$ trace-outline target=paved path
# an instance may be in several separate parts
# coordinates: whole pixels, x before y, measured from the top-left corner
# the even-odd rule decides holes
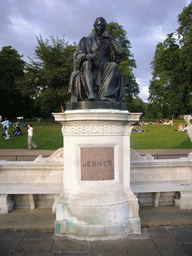
[[[55,213],[52,213],[51,209],[45,209],[37,208],[33,210],[27,209],[16,209],[9,213],[4,215],[0,214],[0,231],[15,231],[38,230],[54,230],[55,217]],[[157,207],[141,207],[139,213],[141,220],[141,224],[143,228],[146,227],[173,226],[177,226],[192,225],[192,211],[180,211],[178,207],[172,206],[161,206]]]
[[[51,209],[38,209],[32,210],[22,209],[16,210],[6,215],[0,215],[0,255],[26,255],[54,255],[89,256],[93,255],[112,256],[118,255],[127,256],[145,256],[185,256],[183,255],[192,256],[192,211],[179,211],[178,208],[171,206],[161,207],[156,208],[154,207],[142,207],[140,210],[140,214],[142,226],[142,235],[131,235],[126,238],[113,241],[107,241],[103,242],[99,241],[95,242],[78,241],[69,239],[65,237],[55,237],[54,230],[55,214],[51,213]]]
[[[41,150],[35,149],[37,150],[33,149],[32,150],[26,149],[0,149],[0,155],[32,155],[37,156],[41,154],[46,155],[50,155],[56,151],[54,150]]]
[[[156,160],[156,158],[161,159],[170,159],[183,157],[187,157],[188,154],[192,152],[192,149],[153,149],[149,150],[142,149],[138,150],[134,150],[141,155],[144,155],[149,154],[153,155]]]
[[[55,237],[54,233],[50,231],[37,231],[15,232],[4,232],[0,233],[0,256],[21,255],[25,256],[30,255],[51,255],[56,256],[58,255],[85,256],[149,256],[192,256],[192,227],[162,227],[160,228],[144,228],[141,235],[131,235],[127,238],[114,241],[109,241],[101,242],[103,241],[91,242],[70,240],[62,237]]]
[[[41,150],[35,149],[37,150],[31,149],[33,150],[25,149],[0,149],[0,160],[15,161],[31,161],[35,160],[36,157],[40,155],[44,155],[42,156],[47,157],[49,156],[55,152],[55,150]]]
[[[15,161],[32,161],[39,155],[44,155],[42,156],[47,157],[49,156],[55,152],[54,150],[39,150],[17,149],[0,149],[0,160]],[[141,155],[143,155],[150,154],[155,156],[155,158],[157,158],[157,154],[159,159],[168,158],[176,158],[185,157],[190,153],[192,152],[192,149],[153,149],[151,150],[134,150],[137,152]]]

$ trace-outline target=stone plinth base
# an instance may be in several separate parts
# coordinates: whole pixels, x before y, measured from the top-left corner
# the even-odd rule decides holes
[[[6,195],[2,194],[4,195],[0,195],[0,214],[6,214],[12,210],[13,210],[14,204],[15,203],[11,200],[11,196],[7,195]]]
[[[100,186],[98,188],[98,192],[92,193],[80,193],[72,196],[75,198],[67,198],[63,195],[61,195],[57,203],[56,210],[56,218],[55,229],[56,235],[63,235],[74,239],[91,241],[96,240],[102,240],[117,239],[125,237],[131,234],[141,234],[140,219],[138,215],[138,202],[135,196],[128,201],[128,198],[124,191],[120,191],[110,192],[111,188],[109,185],[108,190],[103,193],[99,192]]]
[[[64,186],[63,193],[59,196],[56,206],[56,224],[55,229],[56,235],[62,235],[81,240],[99,240],[116,239],[124,237],[130,234],[137,234],[141,232],[140,223],[140,219],[138,215],[138,201],[136,197],[130,189],[130,144],[131,122],[138,121],[140,114],[135,114],[120,110],[90,109],[92,110],[69,110],[64,113],[54,114],[56,121],[60,121],[63,125],[62,129],[64,140],[64,165],[63,182]]]

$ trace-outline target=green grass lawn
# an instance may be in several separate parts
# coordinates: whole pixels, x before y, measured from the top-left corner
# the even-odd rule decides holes
[[[145,132],[139,133],[131,133],[131,148],[136,149],[188,149],[192,148],[192,143],[186,133],[182,132],[175,131],[179,123],[185,125],[185,121],[174,121],[174,126],[166,125],[143,125]],[[37,122],[29,121],[32,125],[34,129],[34,134],[33,141],[37,146],[38,149],[43,150],[57,150],[63,146],[63,140],[61,130],[62,125],[59,122],[43,120],[37,124]],[[12,136],[7,141],[0,135],[0,149],[28,149],[27,138],[27,132],[28,128],[21,128],[23,136]],[[10,125],[10,129],[9,134],[12,135],[15,128],[12,127],[14,123],[11,119],[12,124]],[[4,133],[3,132],[3,128],[0,124],[0,134]],[[23,121],[27,124],[29,122]]]
[[[177,126],[181,123],[181,124],[186,125],[185,121],[184,121],[178,120],[180,121],[174,121],[174,126],[168,125],[154,125],[156,124],[148,125],[143,125],[143,128],[145,132],[139,133],[135,132],[131,134],[131,148],[136,149],[188,149],[192,148],[192,143],[186,133],[179,131],[175,131],[177,130]]]
[[[36,144],[37,145],[37,149],[44,150],[57,150],[57,149],[62,147],[63,145],[63,137],[61,132],[61,128],[62,126],[59,122],[49,121],[42,121],[38,123],[36,122],[30,121],[28,122],[22,121],[27,124],[31,123],[33,127],[34,134],[32,142]],[[28,132],[27,134],[28,127],[24,127],[20,129],[23,135],[19,136],[12,136],[13,131],[15,131],[15,128],[13,128],[14,122],[10,121],[13,123],[10,126],[9,134],[11,135],[9,140],[5,140],[1,135],[0,140],[0,149],[27,149],[28,147]],[[0,134],[4,133],[3,132],[2,124],[0,127]],[[21,124],[20,122],[20,126],[21,128]]]

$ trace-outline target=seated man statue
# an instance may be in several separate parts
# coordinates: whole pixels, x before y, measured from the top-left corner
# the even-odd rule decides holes
[[[100,17],[96,19],[94,24],[95,34],[87,37],[83,37],[80,41],[77,47],[76,51],[74,55],[74,72],[72,72],[70,80],[69,89],[71,96],[71,101],[74,102],[87,100],[92,101],[94,100],[99,101],[125,102],[124,96],[125,96],[124,90],[123,79],[117,64],[120,62],[122,51],[122,49],[113,37],[105,32],[106,26],[106,22],[104,18]]]

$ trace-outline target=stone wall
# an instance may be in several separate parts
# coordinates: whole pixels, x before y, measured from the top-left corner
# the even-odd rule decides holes
[[[175,159],[171,160],[154,160],[151,156],[143,157],[139,156],[133,151],[131,151],[131,172],[130,176],[131,180],[131,189],[137,196],[141,206],[150,206],[154,205],[154,201],[159,193],[159,201],[158,205],[172,205],[179,200],[181,191],[187,191],[187,196],[191,195],[192,187],[191,185],[192,181],[192,160],[190,154],[188,158]],[[44,159],[32,162],[16,162],[0,161],[0,195],[5,194],[11,195],[11,198],[16,208],[29,208],[30,206],[29,194],[33,194],[36,206],[40,208],[52,207],[56,196],[62,191],[63,177],[63,165],[62,161],[51,161],[50,157],[47,161]]]

